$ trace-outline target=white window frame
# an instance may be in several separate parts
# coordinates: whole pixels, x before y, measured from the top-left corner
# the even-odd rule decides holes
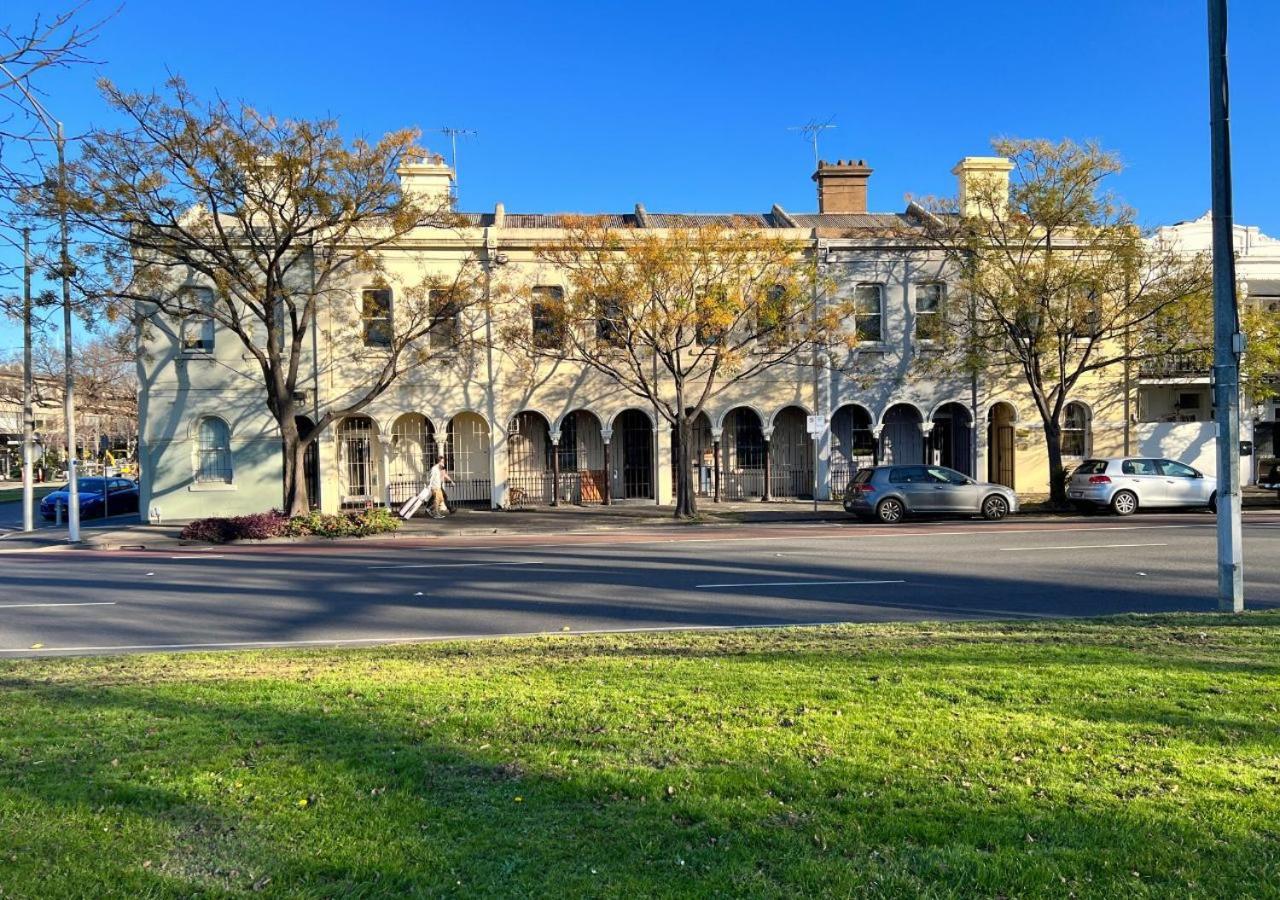
[[[179,344],[181,352],[185,355],[212,355],[216,345],[216,323],[212,316],[214,297],[213,289],[201,286],[182,287],[180,292],[183,296],[182,306],[190,310],[182,316],[179,327]],[[204,309],[205,313],[194,312],[197,307]]]
[[[860,344],[879,345],[885,343],[884,330],[885,284],[878,282],[860,282],[854,286],[854,331]],[[859,292],[867,288],[874,288],[877,293],[878,310],[875,314],[865,313],[860,310],[859,299]],[[877,336],[873,338],[865,338],[861,335],[863,317],[871,317],[873,314],[877,321]]]
[[[391,347],[394,341],[394,311],[395,303],[393,290],[388,286],[369,285],[363,288],[360,293],[361,342],[364,347],[375,349],[385,349]],[[387,296],[386,310],[385,315],[372,316],[368,314],[367,296],[384,292]],[[377,328],[376,324],[385,322],[386,334],[385,340],[371,340],[372,329]]]
[[[943,333],[943,320],[947,297],[946,284],[941,281],[927,281],[917,283],[913,286],[914,304],[913,336],[918,342],[930,345],[940,342]],[[936,305],[933,310],[922,311],[920,304],[925,289],[937,289]],[[935,335],[930,337],[922,336],[920,325],[928,321],[935,330]]]

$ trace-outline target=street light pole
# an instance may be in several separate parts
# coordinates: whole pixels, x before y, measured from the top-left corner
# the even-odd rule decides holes
[[[1208,0],[1209,73],[1210,81],[1214,327],[1214,401],[1217,436],[1217,534],[1219,610],[1241,612],[1244,607],[1239,453],[1240,419],[1239,362],[1243,347],[1237,304],[1234,259],[1229,126],[1229,99],[1227,53],[1227,0]]]
[[[62,122],[56,123],[56,144],[58,168],[58,200],[60,227],[60,269],[62,293],[64,342],[64,408],[69,462],[68,471],[68,539],[72,544],[80,541],[80,519],[78,481],[78,461],[74,398],[72,314],[70,283],[70,262],[68,228],[68,211],[65,154],[65,140]]]
[[[23,421],[22,478],[23,532],[34,531],[34,492],[33,469],[34,434],[32,351],[32,312],[30,242],[30,228],[23,228],[23,264],[24,268],[23,301]]]

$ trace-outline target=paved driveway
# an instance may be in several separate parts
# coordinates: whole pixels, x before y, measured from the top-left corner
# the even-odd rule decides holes
[[[340,544],[245,546],[160,552],[0,551],[0,653],[100,652],[379,642],[547,632],[971,618],[1015,618],[1215,609],[1214,519],[1203,513],[1089,520],[937,521],[894,528],[856,524],[644,529],[590,534],[401,539]],[[1245,528],[1248,601],[1253,609],[1280,606],[1280,514],[1249,514]]]

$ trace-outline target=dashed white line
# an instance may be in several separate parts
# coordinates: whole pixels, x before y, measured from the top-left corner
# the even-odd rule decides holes
[[[734,583],[720,583],[695,585],[698,589],[719,588],[758,587],[771,587],[833,585],[865,585],[888,584],[904,584],[906,580],[850,580],[846,581],[838,580],[770,582]]]
[[[366,566],[370,569],[407,569],[428,568],[432,569],[443,568],[455,568],[478,567],[490,568],[499,567],[531,566],[545,564],[541,561],[525,561],[523,562],[481,562],[459,563],[433,563]]]
[[[1129,543],[1127,544],[1114,544],[1108,545],[1100,544],[1048,546],[1006,547],[997,548],[1003,552],[1032,552],[1066,550],[1095,550],[1124,548],[1157,547],[1169,546],[1167,543]]]
[[[39,603],[30,603],[6,604],[0,605],[0,609],[27,608],[37,607],[42,608],[49,608],[82,606],[116,605],[115,601],[85,601],[87,602]]]

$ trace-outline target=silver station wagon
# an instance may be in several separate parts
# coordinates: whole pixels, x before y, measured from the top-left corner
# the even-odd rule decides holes
[[[883,465],[860,469],[847,487],[843,503],[845,510],[860,518],[894,524],[913,513],[980,515],[989,520],[998,520],[1018,510],[1018,500],[1015,491],[1003,485],[979,482],[953,469],[930,465]]]
[[[1073,470],[1067,485],[1068,499],[1083,512],[1107,507],[1120,516],[1130,515],[1140,508],[1205,508],[1216,512],[1217,483],[1215,478],[1183,463],[1163,458],[1126,457],[1105,459],[1089,459]]]

